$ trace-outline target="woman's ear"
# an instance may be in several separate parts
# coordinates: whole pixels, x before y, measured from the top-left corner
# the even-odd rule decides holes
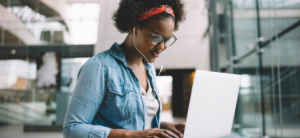
[[[130,27],[129,29],[129,33],[132,34],[133,32],[133,27]]]
[[[141,27],[137,24],[133,24],[135,25],[130,26],[129,31],[130,34],[133,34],[134,29],[136,30]],[[136,33],[136,32],[135,31],[135,33]]]
[[[133,25],[129,27],[129,33],[132,34],[133,34],[133,28],[136,28],[136,25],[134,23]]]

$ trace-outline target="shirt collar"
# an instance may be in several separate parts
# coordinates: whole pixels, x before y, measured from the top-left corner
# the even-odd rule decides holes
[[[117,45],[116,41],[111,47],[109,50],[111,55],[115,58],[121,61],[125,67],[130,68],[130,67],[126,61],[125,55],[121,48],[120,47],[118,43]],[[146,61],[143,60],[143,62],[145,65],[147,69],[151,69],[151,64],[146,62]]]

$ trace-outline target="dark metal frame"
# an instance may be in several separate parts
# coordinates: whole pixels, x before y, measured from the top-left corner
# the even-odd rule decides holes
[[[211,70],[216,71],[220,71],[219,64],[219,55],[218,57],[219,51],[219,40],[218,23],[218,17],[216,8],[216,4],[217,0],[211,0],[209,6],[210,6],[209,9],[210,10],[209,15],[209,20],[210,26],[209,24],[210,38],[210,50],[211,66]]]
[[[15,46],[11,45],[13,46],[0,46],[0,60],[7,59],[36,59],[38,53],[39,54],[41,52],[54,51],[58,52],[61,54],[61,58],[65,58],[82,57],[92,57],[94,53],[94,45],[50,45],[44,46],[46,45],[36,46]],[[16,53],[12,53],[13,50]]]
[[[261,48],[262,48],[262,44],[260,40],[258,42],[258,46],[259,50],[258,55],[259,64],[258,71],[257,69],[260,79],[260,85],[261,103],[262,120],[262,135],[263,137],[266,136],[265,121],[265,105],[264,107],[265,102],[264,87],[261,86],[265,86],[263,84],[263,77],[262,79],[263,73],[263,62]],[[259,9],[259,4],[258,0],[256,0],[256,15],[257,31],[257,37],[259,40],[262,36],[261,35],[260,18]]]

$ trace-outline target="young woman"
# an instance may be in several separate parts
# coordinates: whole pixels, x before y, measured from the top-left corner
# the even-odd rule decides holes
[[[185,127],[185,123],[180,123],[160,122],[161,104],[156,84],[156,73],[152,63],[160,56],[158,55],[172,45],[177,40],[172,31],[178,30],[178,24],[185,19],[184,5],[181,0],[121,0],[118,9],[113,16],[114,24],[121,33],[129,33],[122,44],[114,43],[109,50],[99,53],[88,60],[80,69],[77,82],[70,105],[66,114],[63,130],[64,138],[124,138],[128,137],[132,138],[153,137],[173,138],[182,137],[182,133]]]

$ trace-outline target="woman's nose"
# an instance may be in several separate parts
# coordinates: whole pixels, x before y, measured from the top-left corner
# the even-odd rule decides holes
[[[166,48],[164,42],[161,42],[158,46],[157,44],[157,49],[162,50],[164,50]]]

